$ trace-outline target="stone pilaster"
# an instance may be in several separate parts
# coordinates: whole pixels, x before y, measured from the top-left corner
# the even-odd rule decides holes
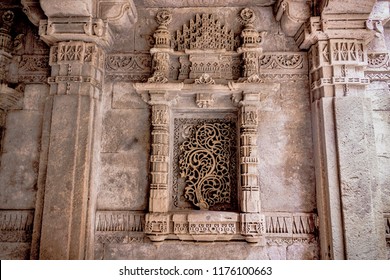
[[[51,46],[50,56],[51,76],[48,80],[50,87],[50,94],[46,101],[43,124],[41,158],[35,216],[31,258],[52,259],[78,259],[93,258],[94,232],[94,222],[96,203],[96,187],[91,179],[94,174],[99,154],[98,140],[100,104],[104,74],[103,66],[105,53],[112,45],[112,30],[119,32],[130,27],[137,19],[133,0],[104,2],[92,0],[80,0],[75,6],[74,1],[40,0],[40,6],[48,19],[39,21],[39,32],[41,39]],[[63,7],[63,12],[59,14],[58,7]],[[124,11],[118,16],[117,10]]]
[[[146,222],[145,231],[149,236],[152,241],[161,241],[165,239],[169,230],[169,192],[168,187],[169,173],[169,138],[170,110],[169,102],[167,102],[164,92],[151,92],[150,95],[151,99],[150,103],[152,108],[152,138],[151,147],[150,168],[151,180],[150,185],[149,208],[149,212],[146,216]]]
[[[364,68],[367,64],[367,55],[366,44],[372,37],[370,30],[364,29],[365,23],[364,18],[354,19],[354,25],[346,21],[342,26],[338,20],[341,16],[323,15],[323,17],[312,17],[307,25],[302,26],[295,37],[302,48],[310,47],[309,54],[312,112],[312,121],[315,156],[317,200],[319,218],[321,259],[384,259],[385,238],[384,240],[383,217],[380,213],[381,203],[377,180],[377,168],[371,106],[371,100],[364,93],[369,81],[364,75]],[[362,28],[355,28],[359,24]],[[344,19],[349,17],[345,14]]]
[[[86,242],[88,233],[87,220],[91,187],[90,176],[93,155],[94,127],[95,118],[101,94],[104,52],[97,44],[80,41],[60,42],[51,47],[50,62],[52,69],[52,75],[49,79],[51,101],[46,104],[51,107],[51,113],[50,136],[47,163],[47,169],[42,220],[39,258],[44,259],[85,259]]]
[[[150,160],[151,166],[151,178],[150,191],[149,212],[168,212],[168,186],[169,154],[168,155],[169,147],[169,109],[168,105],[162,104],[152,105],[152,131],[151,156]]]
[[[243,100],[241,103],[239,123],[240,127],[240,176],[241,198],[241,234],[245,237],[248,242],[252,242],[264,244],[265,222],[264,215],[260,214],[261,210],[260,191],[258,168],[258,151],[257,147],[258,127],[258,112],[259,94],[244,93]]]
[[[241,132],[240,137],[240,170],[242,197],[241,208],[243,212],[256,213],[260,212],[259,180],[258,175],[258,165],[257,142],[257,134],[258,118],[257,107],[253,104],[245,102],[241,107],[240,118],[240,128]]]

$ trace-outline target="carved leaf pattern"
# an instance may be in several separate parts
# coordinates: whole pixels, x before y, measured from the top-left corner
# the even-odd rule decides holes
[[[230,203],[230,198],[231,184],[229,164],[231,156],[230,143],[234,142],[234,133],[231,127],[224,123],[204,123],[198,125],[194,128],[193,132],[189,139],[182,143],[180,147],[182,153],[179,162],[181,176],[185,178],[186,184],[184,197],[198,207],[202,209],[209,209],[209,207],[219,203]]]

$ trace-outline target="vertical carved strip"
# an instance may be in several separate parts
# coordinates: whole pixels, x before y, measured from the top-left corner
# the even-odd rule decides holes
[[[168,212],[168,182],[169,138],[169,109],[168,105],[152,105],[152,140],[151,149],[152,147],[150,163],[151,161],[151,173],[150,196],[150,201],[149,208],[150,212]]]
[[[241,107],[240,126],[241,131],[240,140],[240,171],[241,181],[242,197],[241,208],[243,212],[260,213],[260,208],[259,185],[257,166],[258,168],[257,145],[257,135],[258,115],[256,106],[251,106],[245,105]]]

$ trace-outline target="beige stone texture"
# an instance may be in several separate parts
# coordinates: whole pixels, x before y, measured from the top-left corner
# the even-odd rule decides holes
[[[159,260],[173,260],[177,259],[192,260],[254,260],[258,259],[271,260],[304,259],[316,259],[318,254],[316,246],[312,248],[299,244],[286,246],[282,246],[259,247],[253,246],[240,242],[231,242],[224,244],[219,242],[209,243],[189,243],[170,241],[161,244],[153,244],[149,242],[142,243],[106,245],[97,245],[95,248],[96,259],[136,259]],[[236,252],[240,252],[239,256]]]
[[[363,0],[325,1],[287,0],[182,0],[80,0],[5,0],[0,3],[0,259],[81,259],[196,260],[230,259],[235,260],[390,259],[390,14],[388,1]]]

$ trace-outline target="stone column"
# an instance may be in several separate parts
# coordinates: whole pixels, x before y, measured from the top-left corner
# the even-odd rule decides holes
[[[261,210],[260,191],[258,168],[258,153],[257,149],[258,125],[258,94],[244,94],[243,102],[241,100],[240,117],[240,168],[241,208],[241,233],[248,242],[261,243],[263,246],[265,241],[263,234],[265,233],[265,220],[264,215],[260,214]]]
[[[369,81],[364,76],[364,68],[367,64],[367,58],[365,42],[370,35],[367,30],[335,30],[336,26],[330,19],[321,23],[320,17],[315,17],[295,36],[303,49],[311,44],[310,51],[310,71],[313,137],[314,141],[318,211],[319,217],[321,259],[379,259],[384,258],[384,233],[380,194],[377,181],[377,168],[371,106],[371,100],[365,97],[365,88]],[[331,25],[333,30],[327,30]]]
[[[240,116],[240,176],[241,180],[240,183],[242,192],[241,203],[241,211],[247,213],[260,213],[260,202],[259,187],[258,166],[257,141],[257,133],[258,119],[257,106],[250,101],[244,101],[241,107]]]
[[[152,108],[152,141],[151,145],[150,170],[151,175],[149,205],[149,212],[146,216],[146,220],[145,231],[152,241],[161,241],[165,239],[169,231],[169,217],[168,213],[169,209],[169,192],[168,187],[169,173],[169,134],[170,112],[170,104],[166,99],[164,92],[150,92],[150,104]]]
[[[97,44],[80,41],[73,41],[69,42],[61,42],[51,47],[50,62],[52,73],[49,79],[50,86],[51,112],[50,136],[48,154],[48,158],[40,243],[40,259],[85,259],[87,234],[91,234],[87,226],[87,217],[88,213],[91,188],[90,178],[94,137],[94,122],[101,94],[104,52]]]
[[[48,80],[50,87],[50,95],[46,102],[43,124],[41,163],[39,169],[39,179],[32,245],[32,258],[51,259],[78,259],[93,258],[94,234],[94,221],[96,206],[96,189],[93,178],[98,164],[99,148],[100,102],[104,75],[104,53],[113,45],[112,31],[123,32],[132,26],[137,19],[133,1],[129,0],[121,1],[115,0],[104,3],[104,9],[101,9],[100,1],[92,0],[79,0],[76,5],[74,0],[39,0],[40,5],[47,18],[39,20],[39,33],[42,40],[51,46],[50,60],[51,76]],[[62,13],[58,13],[58,7],[63,7]],[[117,11],[122,11],[119,16]]]
[[[169,147],[169,107],[165,104],[157,104],[152,106],[152,131],[151,156],[150,160],[151,166],[151,178],[150,191],[149,212],[168,212],[168,187],[169,153],[168,155]]]

